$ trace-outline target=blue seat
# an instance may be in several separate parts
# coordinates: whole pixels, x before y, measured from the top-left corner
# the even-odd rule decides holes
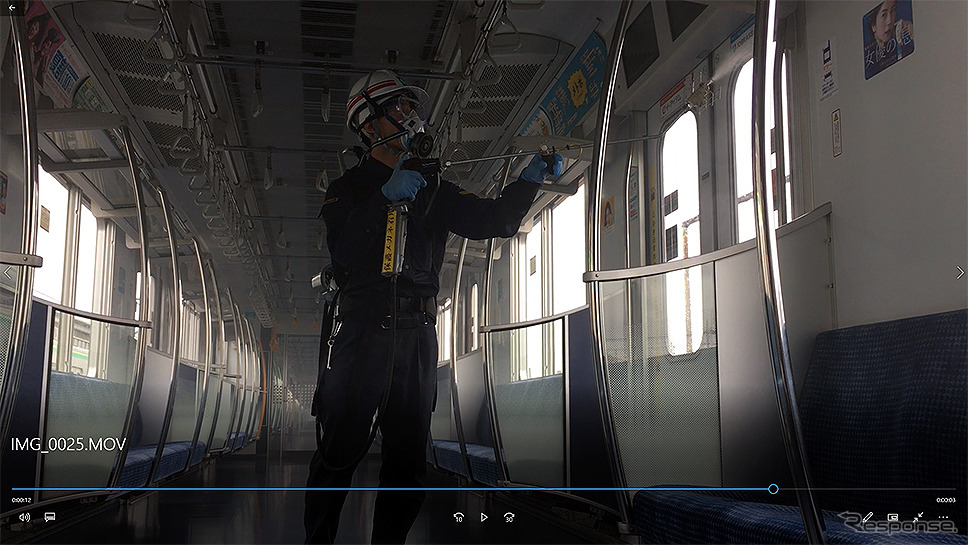
[[[124,465],[117,485],[122,488],[135,488],[144,486],[148,480],[151,466],[155,453],[155,446],[148,447],[138,447],[129,450],[126,456]]]
[[[193,466],[199,463],[203,459],[206,452],[206,444],[202,441],[199,440],[196,444],[196,447],[192,455],[191,465]]]
[[[466,448],[474,480],[492,486],[498,486],[499,473],[493,447],[474,444],[467,444]],[[439,466],[456,474],[467,477],[462,457],[459,443],[455,441],[434,440],[433,443]]]
[[[58,394],[50,398],[50,413],[58,415],[58,426],[85,429],[84,420],[95,420],[103,422],[123,422],[127,412],[127,403],[130,392],[129,385],[64,372],[50,372],[50,389]],[[124,488],[137,488],[148,484],[150,469],[157,450],[157,445],[144,445],[128,448],[117,486]],[[187,464],[192,443],[185,441],[165,444],[155,478],[156,482],[184,469]],[[135,409],[134,422],[128,444],[137,445],[141,440],[143,433],[140,409]],[[193,464],[199,462],[205,451],[205,443],[199,442],[193,455]]]
[[[855,530],[840,514],[860,511],[878,514],[874,522],[886,521],[886,513],[898,513],[902,522],[933,507],[939,489],[955,487],[956,492],[944,494],[964,498],[968,482],[968,398],[965,387],[968,382],[968,310],[957,311],[827,331],[818,336],[799,402],[805,444],[817,499],[823,513],[829,543],[967,543],[965,509],[954,510],[951,522],[962,534],[936,532],[921,525],[913,531],[889,534]],[[806,541],[798,507],[751,501],[748,494],[642,490],[636,493],[633,504],[636,526],[647,543],[743,542],[752,543],[801,543]],[[928,491],[870,492],[872,488],[933,489]]]

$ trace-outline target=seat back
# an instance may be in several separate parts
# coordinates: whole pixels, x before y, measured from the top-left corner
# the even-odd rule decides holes
[[[965,497],[968,435],[968,396],[966,391],[968,362],[968,309],[824,332],[818,336],[800,400],[800,411],[814,487],[840,489],[819,492],[822,509],[900,513],[908,517],[934,506],[938,495]],[[845,489],[894,488],[925,488],[942,489],[957,487],[958,493],[936,491],[878,491]],[[955,522],[960,529],[965,527],[965,519]]]

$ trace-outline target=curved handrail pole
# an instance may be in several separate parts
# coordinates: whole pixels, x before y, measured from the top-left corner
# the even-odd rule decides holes
[[[150,322],[150,315],[151,287],[147,248],[147,241],[149,229],[142,184],[140,182],[134,157],[135,151],[128,125],[122,125],[120,129],[128,162],[136,200],[140,249],[141,281],[141,302],[137,319],[142,322]],[[134,372],[127,414],[123,431],[123,437],[131,437],[134,425],[134,414],[140,399],[150,327],[140,327]],[[126,458],[128,449],[121,449],[109,479],[108,487],[117,487]]]
[[[769,130],[766,119],[766,82],[770,65],[769,46],[775,26],[776,0],[757,0],[754,35],[752,118],[754,194],[758,256],[763,289],[763,302],[765,309],[767,335],[774,378],[782,433],[802,519],[809,544],[825,543],[825,527],[818,507],[810,490],[810,481],[790,358],[783,303],[773,213],[772,184],[768,184]]]
[[[452,305],[451,336],[450,340],[451,348],[450,352],[451,380],[451,401],[462,460],[464,464],[468,479],[473,480],[472,472],[462,425],[459,400],[457,373],[457,360],[458,308],[461,280],[468,241],[463,237],[458,255],[455,282],[452,294]]]
[[[171,299],[173,310],[172,314],[174,327],[172,351],[171,358],[172,362],[168,392],[168,398],[160,435],[155,454],[149,473],[148,485],[153,483],[164,452],[165,445],[168,441],[172,415],[176,400],[178,367],[180,355],[182,308],[182,297],[183,297],[175,238],[171,218],[171,211],[164,191],[160,186],[155,188],[164,219],[171,256],[173,295]]]
[[[593,154],[586,205],[586,233],[587,271],[600,270],[601,254],[599,224],[601,189],[604,172],[604,161],[615,86],[632,0],[623,0],[614,26],[612,43],[608,53],[607,69],[603,86],[603,92],[599,104],[597,131]],[[615,485],[620,488],[627,488],[623,467],[615,436],[608,392],[608,375],[606,366],[603,316],[600,283],[594,282],[587,285],[592,336],[596,349],[592,351],[597,370],[596,378],[607,446],[610,454],[610,465]],[[631,522],[631,507],[628,493],[617,491],[620,513],[624,523]]]
[[[202,296],[206,308],[205,315],[204,341],[205,345],[205,365],[202,380],[202,389],[201,398],[199,403],[195,429],[193,433],[189,454],[185,469],[190,468],[203,423],[210,382],[209,377],[214,355],[212,343],[211,318],[211,313],[206,276],[202,259],[200,246],[197,237],[192,236],[192,243],[200,276]]]
[[[233,374],[233,378],[236,382],[236,398],[232,415],[227,433],[227,441],[230,442],[229,447],[230,452],[234,450],[234,440],[231,433],[238,430],[245,398],[245,372],[243,360],[241,323],[239,310],[231,293],[231,289],[227,287],[226,290],[229,301],[229,310],[233,316],[233,329],[235,340],[235,348],[237,355],[236,364],[237,368]]]
[[[213,412],[213,422],[209,434],[207,447],[210,452],[214,446],[215,431],[218,423],[219,413],[221,406],[221,396],[223,385],[222,379],[226,369],[227,363],[227,343],[225,337],[225,329],[222,317],[223,312],[217,280],[211,259],[207,259],[206,263],[213,284],[212,288],[215,305],[216,318],[219,326],[219,348],[218,357],[222,360],[216,367],[218,370],[218,384]]]
[[[485,393],[492,436],[492,443],[502,483],[509,481],[509,470],[506,462],[495,403],[496,398],[494,385],[493,368],[489,352],[489,341],[485,332],[481,341],[483,375],[485,384]],[[489,240],[485,260],[485,272],[483,280],[483,305],[480,322],[482,326],[477,334],[481,335],[489,320],[490,282],[493,259],[492,260],[495,242],[493,238]],[[497,193],[502,192],[507,183],[511,170],[511,163],[509,159],[505,164],[500,184]]]
[[[25,201],[20,253],[24,255],[32,255],[36,250],[38,218],[38,141],[35,98],[32,75],[28,58],[23,13],[14,13],[23,9],[21,3],[18,11],[13,3],[4,3],[5,7],[16,8],[9,11],[12,31],[12,42],[20,87],[20,100],[23,143],[24,147]],[[5,440],[8,433],[22,370],[33,287],[33,265],[20,268],[16,289],[16,298],[11,319],[10,344],[10,358],[6,363],[7,367],[0,400],[0,440]]]

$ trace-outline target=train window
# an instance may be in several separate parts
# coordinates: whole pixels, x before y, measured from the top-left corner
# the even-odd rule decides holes
[[[34,279],[34,295],[55,303],[62,303],[62,294],[66,246],[68,203],[69,190],[42,168],[38,167],[39,175],[39,193],[41,210],[37,241],[37,254],[43,258],[43,266],[37,269]]]
[[[75,297],[74,308],[90,312],[94,312],[95,259],[98,236],[98,227],[96,219],[88,205],[82,203],[80,211],[80,219],[77,260]]]
[[[542,276],[543,272],[542,259],[542,223],[539,215],[534,218],[531,229],[524,238],[525,260],[522,264],[525,289],[520,292],[521,307],[524,311],[521,317],[524,321],[542,317]]]
[[[438,336],[437,334],[439,344],[438,349],[438,360],[443,361],[450,360],[452,328],[451,324],[452,316],[452,311],[451,298],[446,298],[442,306],[438,311],[437,322]]]
[[[741,69],[734,88],[733,109],[734,131],[735,171],[736,225],[736,242],[742,242],[755,237],[755,225],[753,195],[752,150],[752,138],[749,120],[751,119],[752,75],[753,61],[749,60]]]
[[[691,112],[685,112],[666,131],[661,144],[662,156],[663,211],[667,261],[676,261],[700,254],[699,177],[698,172],[698,127],[695,115]],[[669,353],[674,355],[695,352],[699,348],[702,337],[702,276],[698,266],[688,269],[670,272],[666,276],[666,304],[668,332],[667,340]]]
[[[536,319],[542,317],[542,279],[544,273],[542,259],[542,229],[543,223],[540,214],[534,218],[531,231],[526,234],[525,241],[524,284],[525,289],[520,292],[522,307],[525,313],[521,318],[528,320]],[[519,379],[533,378],[543,376],[543,367],[544,355],[543,348],[542,327],[531,327],[526,329],[524,340],[526,344],[525,359],[519,367]]]
[[[552,267],[553,275],[552,279],[553,313],[558,314],[586,304],[586,289],[581,277],[585,270],[585,251],[584,247],[585,233],[585,188],[581,186],[576,194],[568,197],[558,203],[552,210]]]
[[[479,299],[478,284],[474,283],[471,288],[470,303],[470,311],[471,315],[470,319],[471,325],[470,329],[471,335],[471,350],[475,350],[479,348]]]
[[[199,313],[195,309],[194,303],[187,301],[183,301],[181,313],[182,318],[180,343],[179,350],[181,359],[189,360],[198,362],[201,361],[200,338],[201,340],[201,321]]]
[[[662,142],[662,151],[663,213],[665,230],[672,229],[675,236],[667,236],[665,240],[674,242],[671,253],[667,253],[666,261],[671,261],[700,254],[699,186],[698,165],[698,127],[695,115],[691,112],[686,112],[678,118],[665,133]]]
[[[791,168],[792,160],[790,140],[791,116],[788,102],[789,94],[787,83],[788,75],[787,56],[784,52],[782,56],[781,72],[782,70],[781,85],[781,97],[784,155],[785,159],[784,164],[784,208],[786,213],[784,223],[793,219],[792,183]]]
[[[755,214],[753,198],[752,147],[752,134],[750,122],[752,115],[752,68],[753,64],[752,59],[745,63],[738,75],[733,96],[733,113],[735,168],[736,238],[737,243],[755,238]],[[790,170],[791,161],[789,141],[789,112],[786,79],[787,72],[786,55],[782,56],[781,99],[783,119],[783,145],[786,159],[783,180],[783,195],[774,194],[774,219],[777,225],[784,221],[777,213],[783,205],[786,219],[792,218],[792,194]],[[767,86],[767,118],[772,136],[768,164],[775,181],[777,163],[775,127],[771,87]]]

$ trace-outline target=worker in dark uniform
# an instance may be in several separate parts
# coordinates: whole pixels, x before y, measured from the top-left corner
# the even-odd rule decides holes
[[[379,428],[382,434],[381,488],[422,488],[426,470],[426,447],[436,388],[437,344],[435,326],[440,273],[449,231],[471,239],[514,236],[547,174],[560,175],[562,158],[556,153],[550,161],[536,155],[520,176],[495,199],[483,199],[443,180],[436,192],[422,190],[428,183],[419,172],[399,168],[410,144],[424,131],[421,110],[428,103],[424,90],[406,85],[391,71],[379,70],[361,79],[351,88],[347,105],[347,125],[371,149],[361,162],[330,185],[321,213],[326,223],[328,245],[339,290],[336,321],[327,344],[330,349],[316,393],[317,449],[312,460],[307,488],[349,488],[353,474]],[[404,543],[426,494],[421,490],[381,490],[376,498],[372,543]],[[307,543],[333,543],[346,491],[307,491],[305,510]],[[414,201],[409,217],[403,269],[394,281],[381,273],[388,204],[406,199]],[[379,141],[404,132],[400,137],[378,145]]]

